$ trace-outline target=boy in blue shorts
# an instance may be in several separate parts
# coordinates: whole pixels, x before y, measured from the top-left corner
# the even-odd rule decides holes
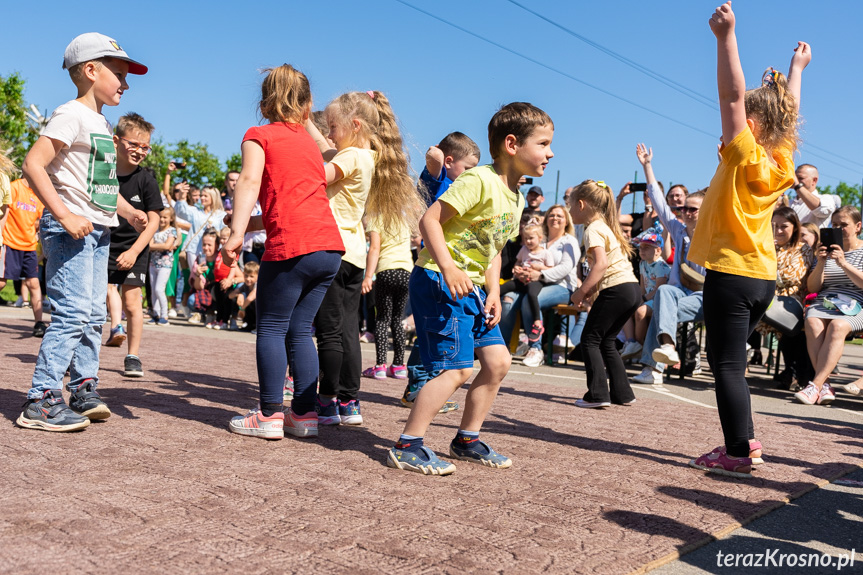
[[[481,156],[479,146],[468,136],[460,132],[451,132],[436,146],[430,147],[426,154],[426,166],[421,174],[418,186],[421,195],[427,198],[429,207],[447,190],[454,180],[466,170],[477,166]],[[420,390],[427,381],[438,376],[439,372],[430,372],[425,369],[420,356],[419,347],[415,343],[407,361],[408,382],[401,400],[402,406],[411,407]],[[439,412],[444,413],[458,409],[458,403],[448,400]]]
[[[112,38],[95,33],[77,36],[65,50],[63,68],[67,69],[78,92],[77,98],[55,109],[41,135],[28,152],[22,170],[46,210],[40,221],[40,230],[46,262],[46,288],[53,305],[52,320],[42,340],[27,401],[16,423],[21,427],[59,432],[83,429],[93,420],[106,419],[112,414],[97,392],[102,327],[106,319],[107,264],[110,240],[110,226],[117,226],[117,213],[142,232],[147,222],[147,214],[133,208],[118,193],[116,157],[111,125],[101,113],[102,106],[117,106],[125,89],[127,74],[146,74],[147,68],[129,57]],[[62,394],[63,377],[68,368],[71,378],[66,388],[71,392],[70,405],[65,404]]]
[[[513,462],[479,440],[479,432],[510,366],[511,358],[498,327],[501,311],[499,277],[501,261],[499,252],[507,240],[516,236],[524,202],[517,186],[521,175],[541,177],[552,154],[553,122],[545,112],[528,103],[516,102],[502,107],[491,119],[488,130],[492,164],[465,171],[432,205],[421,219],[419,225],[425,244],[410,278],[410,293],[421,357],[427,370],[441,370],[441,374],[427,382],[415,400],[404,430],[397,443],[388,453],[387,463],[390,467],[432,475],[446,475],[455,472],[455,465],[438,458],[432,450],[423,445],[423,436],[434,417],[449,398],[473,374],[474,352],[478,356],[481,367],[469,389],[459,430],[450,447],[451,457],[495,468],[509,468]]]

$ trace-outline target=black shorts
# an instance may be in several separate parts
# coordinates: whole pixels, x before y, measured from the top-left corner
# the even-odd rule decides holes
[[[3,279],[15,280],[37,278],[39,278],[37,254],[36,250],[28,251],[17,250],[8,246],[3,246],[0,250],[0,270]]]
[[[127,270],[118,270],[116,264],[116,259],[122,252],[111,251],[108,264],[108,284],[135,286],[140,287],[145,285],[148,271],[149,253],[149,249],[145,249],[139,256],[131,269]]]

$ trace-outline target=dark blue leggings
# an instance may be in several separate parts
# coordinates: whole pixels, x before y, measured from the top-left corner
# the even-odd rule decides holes
[[[320,251],[281,261],[262,261],[257,286],[257,329],[256,352],[261,404],[282,404],[283,390],[288,361],[292,367],[295,388],[292,406],[294,413],[303,414],[313,411],[319,370],[318,355],[311,336],[311,326],[323,299],[341,263],[341,254],[331,251]]]

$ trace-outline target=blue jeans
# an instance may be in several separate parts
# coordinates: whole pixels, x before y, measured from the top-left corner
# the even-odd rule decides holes
[[[261,404],[282,404],[284,381],[289,361],[295,386],[292,410],[301,415],[313,411],[319,371],[319,358],[311,334],[311,326],[327,291],[341,264],[341,254],[331,251],[318,251],[281,261],[262,261],[259,272],[256,303],[257,320],[256,354]]]
[[[64,375],[68,367],[71,377],[67,389],[73,392],[87,379],[94,379],[94,388],[98,383],[99,358],[103,325],[107,317],[106,303],[108,275],[107,270],[110,241],[110,228],[96,225],[91,233],[79,240],[73,239],[50,213],[46,211],[40,221],[40,232],[46,263],[46,292],[52,303],[52,320],[41,342],[28,399],[41,398],[47,390],[61,390]]]
[[[640,361],[643,365],[653,367],[661,372],[665,370],[665,365],[654,361],[652,357],[652,351],[660,346],[659,335],[664,334],[669,335],[673,343],[676,341],[677,327],[679,323],[703,320],[703,313],[702,292],[692,292],[683,288],[672,286],[667,284],[659,287],[654,297],[653,313],[646,336]]]
[[[522,325],[526,327],[532,325],[535,320],[532,313],[530,304],[525,294],[510,293],[502,298],[502,315],[500,324],[501,334],[506,342],[510,342],[517,312],[521,309]],[[538,296],[539,305],[541,310],[546,310],[556,305],[569,303],[571,294],[565,287],[557,284],[551,284],[543,287]],[[531,346],[541,350],[541,343],[538,341],[531,344]],[[512,297],[512,301],[507,301]]]

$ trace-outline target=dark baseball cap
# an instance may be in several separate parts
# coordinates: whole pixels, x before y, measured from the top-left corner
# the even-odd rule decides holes
[[[541,196],[543,196],[544,195],[542,189],[538,186],[534,186],[529,189],[527,193],[535,193]]]

